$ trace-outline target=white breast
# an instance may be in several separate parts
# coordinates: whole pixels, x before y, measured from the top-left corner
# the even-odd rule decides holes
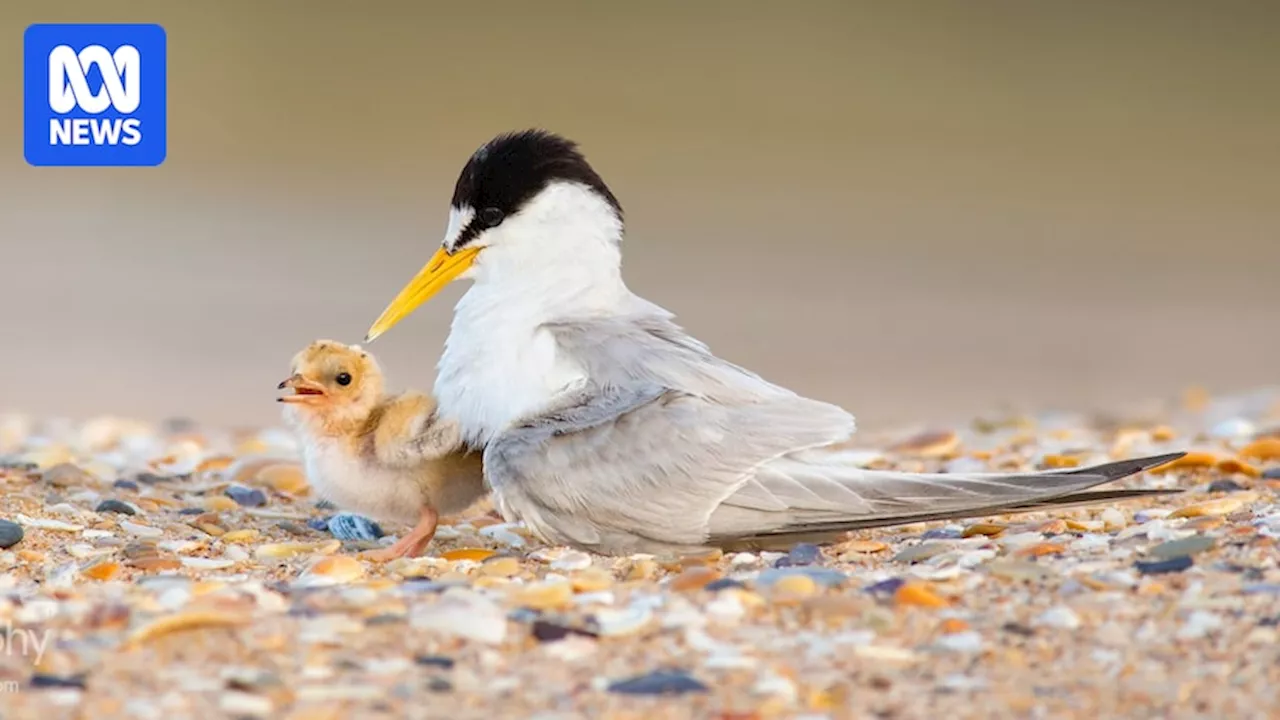
[[[568,359],[558,354],[554,338],[527,315],[515,312],[491,313],[473,312],[464,296],[455,313],[454,325],[441,358],[434,390],[442,415],[460,422],[466,442],[474,447],[482,446],[512,423],[534,414],[549,406],[556,397],[584,380],[585,374]]]
[[[415,523],[425,502],[420,489],[410,474],[390,471],[364,462],[333,441],[324,439],[308,439],[302,447],[307,477],[317,494],[342,510],[363,514],[381,522],[396,521],[411,524]]]

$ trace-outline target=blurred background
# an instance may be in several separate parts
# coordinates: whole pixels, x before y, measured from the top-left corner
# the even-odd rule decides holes
[[[198,3],[11,0],[0,7],[0,50],[14,65],[1,79],[0,137],[9,138],[0,171],[0,409],[49,416],[191,417],[220,425],[276,421],[275,389],[295,351],[319,336],[354,342],[439,243],[456,174],[474,149],[497,132],[539,125],[577,139],[628,211],[625,275],[635,291],[665,306],[718,353],[799,391],[846,405],[865,427],[963,418],[998,407],[1088,409],[1174,395],[1192,383],[1227,392],[1280,381],[1280,4],[1243,2],[901,3],[851,2],[458,3],[237,0]],[[159,21],[169,41],[169,154],[159,169],[28,168],[22,156],[20,42],[29,22]],[[430,387],[460,283],[373,345],[397,386]]]

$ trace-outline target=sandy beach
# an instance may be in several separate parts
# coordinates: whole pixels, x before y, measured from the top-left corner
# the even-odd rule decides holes
[[[864,463],[876,467],[963,471],[1062,467],[1176,450],[1192,451],[1177,463],[1120,482],[1123,487],[1176,489],[1182,492],[1105,506],[862,531],[829,545],[677,556],[602,557],[543,545],[520,525],[501,522],[480,506],[445,522],[425,556],[375,566],[354,553],[391,542],[397,532],[317,504],[298,465],[292,437],[273,429],[227,432],[196,426],[157,426],[108,418],[67,426],[7,417],[0,426],[0,638],[0,685],[4,718],[133,717],[338,718],[342,717],[717,718],[975,717],[1260,717],[1278,701],[1280,484],[1280,393],[1218,398],[1195,392],[1151,414],[1101,418],[1063,414],[989,418],[924,434],[887,432],[863,438]]]

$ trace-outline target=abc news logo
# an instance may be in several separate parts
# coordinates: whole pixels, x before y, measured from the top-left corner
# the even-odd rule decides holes
[[[137,47],[123,44],[112,53],[100,45],[89,45],[78,53],[68,45],[58,45],[49,54],[49,107],[55,113],[65,115],[77,109],[96,116],[111,107],[118,113],[127,115],[137,110],[141,99],[141,59]],[[136,118],[97,118],[54,118],[49,120],[51,145],[137,145],[142,139],[142,122]],[[90,90],[88,78],[90,70],[96,67],[101,75],[101,87],[96,93]]]
[[[23,43],[23,85],[24,155],[29,164],[36,166],[86,167],[91,166],[137,167],[162,165],[167,155],[167,33],[159,24],[82,23],[78,24],[38,23],[27,27]]]

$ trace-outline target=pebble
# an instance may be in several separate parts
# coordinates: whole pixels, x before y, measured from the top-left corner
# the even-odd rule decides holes
[[[835,587],[845,584],[849,579],[846,574],[838,570],[819,567],[809,566],[807,567],[781,568],[772,568],[762,571],[756,578],[755,582],[758,587],[766,588],[783,578],[796,575],[805,575],[819,585],[827,587]]]
[[[1140,562],[1135,563],[1135,567],[1142,575],[1155,575],[1182,572],[1192,567],[1194,563],[1189,556],[1180,556],[1158,561],[1148,562]]]
[[[664,696],[694,693],[705,693],[710,690],[707,686],[683,670],[665,669],[612,682],[607,685],[608,692],[631,695]]]
[[[973,631],[968,631],[943,635],[934,642],[936,648],[943,650],[961,653],[974,653],[981,652],[985,646],[981,635]]]
[[[942,543],[923,543],[905,549],[896,554],[890,561],[897,562],[913,563],[932,558],[952,550],[952,546]]]
[[[507,615],[493,601],[474,591],[458,588],[451,588],[442,593],[440,599],[434,603],[418,605],[411,613],[410,623],[414,628],[493,645],[501,644],[507,636]]]
[[[1082,624],[1078,615],[1071,608],[1064,606],[1056,606],[1041,614],[1036,619],[1035,624],[1039,626],[1067,629],[1076,629]]]
[[[1217,438],[1228,439],[1234,439],[1250,437],[1256,433],[1256,426],[1246,418],[1228,418],[1218,422],[1210,429],[1210,435]]]
[[[1031,637],[1035,635],[1035,630],[1028,626],[1014,622],[1008,622],[1002,625],[1001,629],[1006,632],[1023,637]]]
[[[83,690],[87,688],[85,675],[62,676],[42,673],[34,673],[29,680],[29,686],[34,689],[76,689]]]
[[[1187,538],[1166,542],[1152,548],[1147,552],[1150,557],[1161,559],[1168,559],[1194,555],[1215,548],[1216,542],[1212,537],[1197,535]]]
[[[496,524],[480,528],[479,533],[483,536],[509,547],[524,547],[527,543],[523,537],[512,531],[513,525],[507,524]]]
[[[456,663],[455,660],[449,657],[437,655],[418,655],[414,657],[414,664],[425,667],[440,668],[438,669],[450,670],[454,668]]]
[[[21,525],[7,520],[0,519],[0,549],[6,549],[12,547],[22,541],[24,537],[24,531]]]
[[[1234,481],[1229,479],[1220,479],[1212,482],[1207,488],[1208,492],[1235,492],[1245,490],[1245,487]]]
[[[573,550],[569,550],[550,562],[549,567],[554,570],[559,571],[570,571],[583,570],[591,566],[592,562],[591,556],[584,552]]]
[[[124,479],[118,479],[113,483],[113,487],[117,489],[127,490],[136,492],[139,491],[140,487],[136,482]]]
[[[814,544],[802,543],[791,548],[787,555],[775,562],[774,566],[778,568],[806,566],[817,564],[822,560],[822,550]]]
[[[127,503],[113,499],[108,499],[103,501],[95,508],[95,512],[102,513],[113,513],[133,516],[137,514],[136,508]]]
[[[1113,507],[1108,507],[1099,514],[1099,518],[1107,531],[1115,531],[1126,527],[1128,523],[1123,512]]]
[[[780,578],[769,587],[775,597],[807,597],[815,594],[818,589],[817,583],[808,575],[792,574]]]
[[[122,521],[120,524],[121,529],[130,534],[140,537],[149,538],[162,537],[164,534],[163,530],[152,526],[137,524],[127,521]]]
[[[53,466],[43,472],[42,478],[46,482],[54,487],[62,488],[95,484],[97,480],[93,476],[74,464],[64,462]]]
[[[600,636],[616,637],[635,634],[651,623],[653,616],[652,612],[648,607],[640,606],[631,606],[620,609],[604,609],[596,611],[593,615],[594,623]]]
[[[377,523],[363,516],[352,513],[338,513],[329,518],[323,528],[339,540],[350,541],[374,541],[383,537],[385,533]]]
[[[729,589],[745,589],[746,585],[738,580],[730,578],[722,578],[713,580],[705,585],[703,589],[713,592],[717,592]]]
[[[531,627],[531,635],[540,642],[556,642],[572,635],[579,635],[587,637],[597,637],[596,633],[589,631],[556,623],[551,621],[539,619],[534,621]]]
[[[1191,612],[1186,621],[1176,634],[1177,638],[1181,640],[1191,640],[1203,637],[1221,628],[1223,624],[1222,618],[1215,614],[1198,610]]]
[[[267,497],[260,489],[234,485],[229,487],[225,491],[225,495],[231,499],[238,505],[242,507],[261,507],[267,504]]]
[[[883,594],[892,595],[900,589],[906,582],[903,578],[890,578],[873,584],[866,587],[864,591],[872,595]]]

